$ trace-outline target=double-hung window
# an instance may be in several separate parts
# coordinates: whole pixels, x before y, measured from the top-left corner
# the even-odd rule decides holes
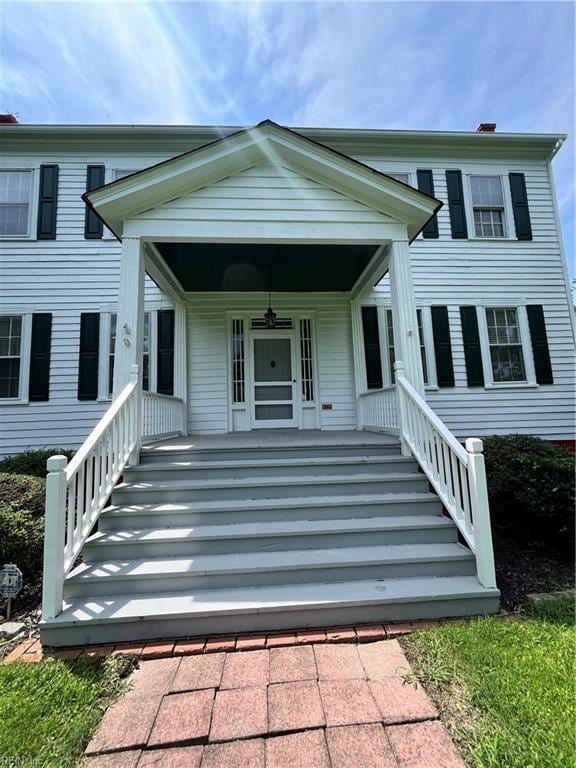
[[[486,308],[486,322],[491,365],[494,383],[519,382],[525,382],[527,379],[518,309],[514,308]]]
[[[392,310],[388,308],[386,316],[387,336],[389,371],[390,381],[395,382],[394,364],[395,360],[395,354],[393,328],[393,321]],[[419,342],[422,364],[424,383],[429,384],[428,366],[423,321],[423,316],[422,309],[417,309],[417,315]]]
[[[21,315],[0,316],[0,398],[20,398],[20,389],[23,324]]]
[[[32,170],[2,170],[0,174],[0,237],[26,237],[30,235],[32,203]]]
[[[135,169],[113,169],[113,181],[116,181],[129,175],[136,173],[138,171]]]
[[[473,175],[470,178],[470,184],[475,236],[482,238],[501,238],[506,237],[505,210],[505,204],[501,176]]]
[[[410,177],[409,173],[405,172],[385,172],[386,175],[391,177],[407,185],[410,185]]]
[[[142,377],[142,387],[144,391],[150,391],[150,352],[151,318],[149,312],[145,312],[144,317],[143,348]],[[117,317],[116,313],[110,313],[108,340],[108,396],[112,396],[113,391],[115,347],[117,328]]]

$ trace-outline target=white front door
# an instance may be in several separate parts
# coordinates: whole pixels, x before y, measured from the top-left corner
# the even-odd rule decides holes
[[[261,335],[254,335],[253,340],[252,358],[253,364],[252,428],[276,428],[297,426],[296,411],[294,397],[296,378],[294,374],[293,345],[291,336],[281,336],[274,331]]]

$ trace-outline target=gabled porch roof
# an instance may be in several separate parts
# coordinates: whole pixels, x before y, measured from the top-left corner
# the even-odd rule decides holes
[[[405,226],[410,240],[414,239],[428,221],[441,207],[442,203],[362,163],[266,119],[252,128],[246,129],[123,178],[85,194],[83,199],[119,239],[127,234],[125,222],[198,190],[259,165],[271,165],[292,171],[350,199],[393,222],[398,222]]]

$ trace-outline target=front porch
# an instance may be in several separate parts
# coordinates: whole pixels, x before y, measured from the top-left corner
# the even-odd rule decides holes
[[[269,122],[92,191],[85,199],[123,241],[114,369],[114,403],[68,466],[63,456],[49,459],[42,636],[54,644],[317,626],[491,612],[498,606],[481,440],[467,440],[466,450],[426,404],[409,245],[438,208],[438,200]],[[385,274],[389,274],[395,357],[395,387],[384,387],[373,377],[375,363],[358,302]],[[157,283],[174,308],[158,351],[163,393],[143,392],[144,302],[145,272]]]

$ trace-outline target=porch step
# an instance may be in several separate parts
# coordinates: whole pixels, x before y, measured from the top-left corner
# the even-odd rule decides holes
[[[260,457],[252,459],[216,460],[209,461],[174,457],[171,461],[147,463],[125,469],[124,478],[126,482],[133,482],[179,479],[206,479],[264,477],[316,476],[366,474],[378,474],[412,472],[417,471],[417,463],[414,459],[397,455],[371,456],[364,454],[349,456],[321,457],[316,456],[280,458],[268,458],[265,453]]]
[[[455,524],[446,515],[414,460],[401,456],[397,438],[364,433],[338,436],[316,434],[311,445],[307,436],[288,434],[273,436],[250,435],[229,440],[181,438],[142,448],[140,465],[125,469],[122,483],[114,489],[109,507],[104,510],[82,553],[82,561],[64,580],[65,611],[41,627],[42,641],[58,645],[239,632],[490,613],[498,609],[498,591],[484,589],[477,580],[474,554],[460,542]]]
[[[55,619],[41,623],[42,643],[53,646],[145,640],[166,637],[204,636],[213,634],[298,629],[370,622],[405,621],[492,613],[498,610],[499,591],[481,587],[475,576],[447,577],[399,578],[391,580],[374,579],[332,583],[319,582],[285,586],[278,585],[255,588],[232,588],[209,590],[192,590],[139,595],[119,594],[103,598],[77,598],[67,601],[64,610]]]
[[[88,563],[112,557],[116,559],[137,559],[147,557],[171,557],[195,554],[211,554],[276,551],[291,549],[325,549],[336,547],[394,544],[457,542],[457,532],[450,519],[440,516],[407,516],[379,518],[252,522],[209,524],[183,528],[147,528],[96,533],[87,540],[82,559]]]
[[[206,462],[219,461],[251,461],[265,459],[327,458],[365,456],[394,456],[399,454],[399,442],[397,437],[379,434],[363,433],[361,439],[351,443],[344,442],[337,434],[333,436],[327,433],[320,437],[312,438],[305,434],[296,438],[292,437],[289,442],[278,439],[276,444],[267,441],[267,445],[239,445],[228,447],[223,444],[213,447],[202,446],[194,449],[194,437],[182,438],[178,441],[179,447],[174,447],[174,441],[167,441],[143,446],[141,452],[141,464],[162,463],[175,460]]]
[[[333,582],[376,578],[389,579],[406,577],[469,575],[475,574],[475,560],[469,549],[456,543],[344,547],[343,548],[291,550],[284,551],[199,555],[195,557],[118,560],[81,564],[69,574],[65,584],[65,597],[114,595],[119,592],[135,594],[242,586],[251,587],[279,584],[298,584],[324,580]]]
[[[336,496],[299,497],[276,499],[249,499],[190,502],[165,502],[145,504],[133,504],[126,506],[111,506],[104,510],[99,521],[99,531],[107,531],[160,526],[167,528],[209,523],[233,523],[239,520],[247,522],[264,522],[272,520],[282,520],[286,521],[326,519],[363,519],[377,516],[442,515],[442,506],[437,496],[427,492],[388,494],[355,494]]]
[[[113,504],[149,503],[149,500],[179,502],[232,499],[283,498],[296,496],[341,495],[345,493],[403,493],[427,488],[427,480],[425,476],[414,472],[393,472],[379,476],[368,474],[337,475],[288,476],[280,478],[267,476],[259,477],[201,480],[185,480],[161,481],[150,483],[142,482],[126,482],[117,486],[114,490],[112,497]]]

